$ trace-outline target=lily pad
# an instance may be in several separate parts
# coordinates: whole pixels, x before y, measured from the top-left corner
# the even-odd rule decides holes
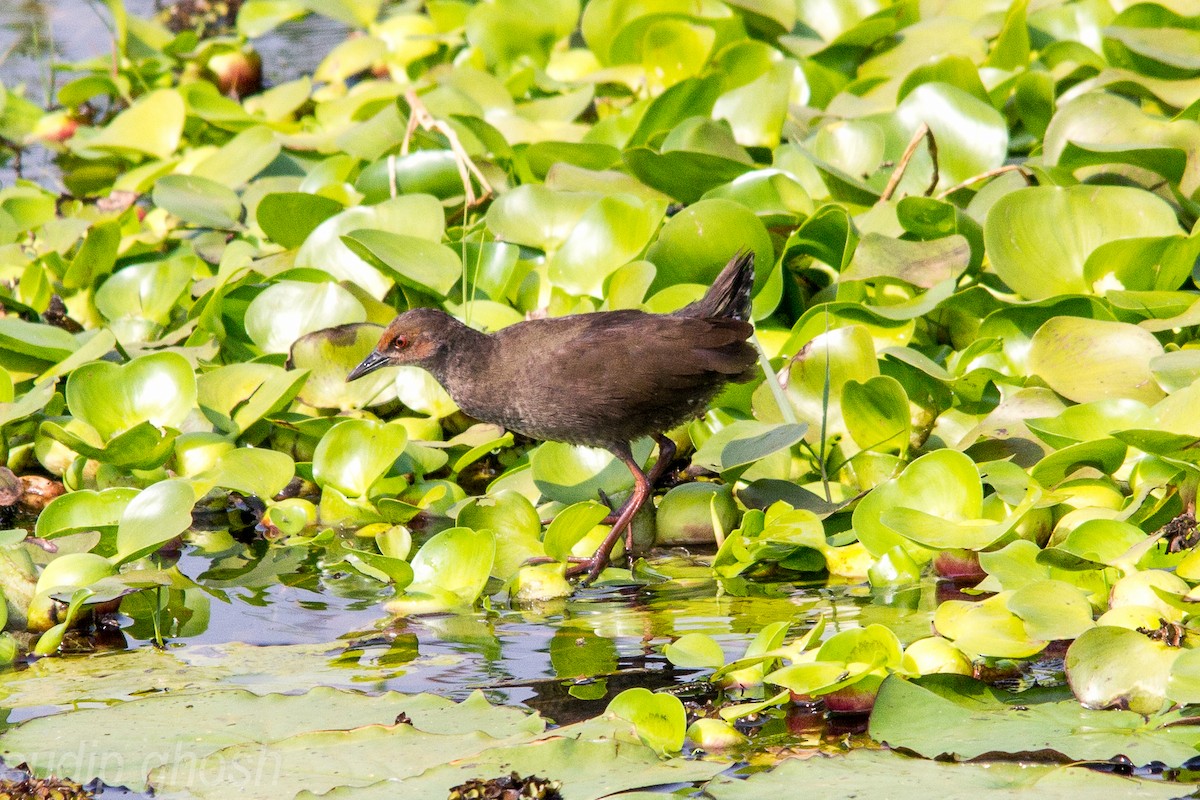
[[[1080,767],[1035,765],[1024,763],[957,764],[910,758],[886,751],[856,750],[844,755],[819,755],[806,759],[787,759],[773,769],[744,778],[722,777],[705,784],[704,792],[715,800],[756,800],[763,797],[784,796],[798,785],[819,786],[832,796],[886,796],[895,800],[920,800],[931,795],[946,799],[963,800],[984,795],[990,798],[1020,800],[1034,793],[1045,800],[1072,800],[1084,792],[1114,798],[1156,797],[1169,798],[1179,789],[1169,782],[1138,780],[1106,774]]]
[[[226,689],[203,692],[177,692],[112,706],[88,709],[33,720],[0,736],[0,749],[6,757],[27,760],[32,769],[85,782],[95,778],[141,791],[153,785],[162,791],[186,779],[170,768],[181,757],[192,763],[224,748],[254,741],[258,747],[312,730],[340,730],[391,723],[401,711],[412,721],[411,729],[436,741],[467,733],[480,738],[526,736],[541,732],[541,719],[489,706],[480,694],[459,705],[431,695],[405,695],[393,692],[375,696],[318,686],[303,694],[258,696],[246,690]],[[82,757],[68,764],[62,738],[64,729],[75,730],[85,747]],[[221,721],[233,716],[243,721],[235,731]]]
[[[1019,695],[1011,695],[960,676],[930,676],[913,683],[892,675],[882,685],[871,717],[870,732],[873,739],[932,758],[946,756],[962,761],[987,754],[1034,755],[1059,761],[1106,760],[1123,754],[1139,765],[1157,760],[1177,766],[1193,756],[1195,745],[1200,739],[1200,728],[1190,725],[1168,726],[1163,718],[1148,719],[1133,711],[1082,709],[1076,701],[1034,702]]]

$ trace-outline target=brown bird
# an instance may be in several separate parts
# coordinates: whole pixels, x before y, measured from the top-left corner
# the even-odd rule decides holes
[[[375,350],[347,375],[348,382],[386,366],[415,365],[432,372],[465,414],[535,438],[605,448],[627,465],[636,481],[633,493],[617,513],[612,529],[594,555],[570,567],[569,574],[588,573],[587,582],[598,577],[622,531],[632,548],[631,521],[674,456],[675,446],[664,432],[701,415],[726,382],[749,380],[755,373],[757,352],[751,344],[750,295],[754,280],[753,253],[741,252],[730,260],[703,298],[671,314],[653,314],[631,309],[525,321],[486,335],[439,311],[422,307],[402,313],[386,328]],[[631,442],[649,435],[659,443],[659,458],[648,476],[632,456]]]

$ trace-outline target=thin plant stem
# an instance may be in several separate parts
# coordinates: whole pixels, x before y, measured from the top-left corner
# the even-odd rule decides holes
[[[917,129],[905,150],[880,198],[880,202],[885,202],[891,199],[898,187],[919,145],[923,139],[927,139],[933,164],[933,173],[930,186],[925,194],[931,194],[938,181],[939,176],[937,162],[936,142],[930,130],[926,124],[922,123]]]
[[[790,424],[799,424],[794,409],[787,397],[778,373],[774,370],[756,334],[751,335],[750,342],[757,352],[759,363],[764,373],[766,382],[783,420]]]

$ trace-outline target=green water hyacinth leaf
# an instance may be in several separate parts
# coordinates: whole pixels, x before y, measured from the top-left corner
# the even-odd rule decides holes
[[[493,3],[472,7],[466,18],[466,35],[469,42],[483,52],[489,64],[505,66],[526,58],[540,65],[544,65],[555,42],[570,35],[574,29],[578,18],[580,5],[578,0],[538,0],[530,5],[513,0],[499,0]]]
[[[1060,394],[1079,403],[1115,398],[1133,400],[1150,405],[1165,397],[1148,366],[1152,359],[1163,355],[1163,348],[1154,335],[1133,324],[1062,316],[1052,318],[1039,328],[1032,338],[1029,355],[1029,368]]]
[[[457,527],[440,532],[426,542],[411,560],[413,579],[405,593],[385,606],[388,611],[400,615],[415,613],[436,613],[473,604],[485,587],[492,569],[496,546],[494,535],[489,530],[475,531],[467,528]]]
[[[651,292],[680,283],[710,284],[737,249],[747,249],[755,253],[756,285],[761,286],[774,260],[774,248],[764,225],[750,209],[731,200],[716,198],[694,203],[668,219],[647,251],[647,259],[656,265],[657,271]]]
[[[1014,527],[1041,497],[1041,490],[1031,485],[1021,503],[1003,520],[998,523],[986,518],[968,519],[951,519],[930,514],[915,508],[901,506],[886,509],[880,519],[882,524],[923,547],[934,550],[962,549],[979,551],[991,547],[1008,535]]]
[[[180,218],[183,222],[204,227],[219,229],[231,229],[239,226],[242,215],[242,204],[236,193],[227,187],[215,181],[193,175],[169,175],[156,182],[153,193],[155,204]]]
[[[277,158],[282,148],[275,131],[263,124],[242,131],[219,147],[216,152],[204,158],[192,171],[192,175],[212,180],[234,189],[242,189]]]
[[[876,665],[860,663],[850,666],[841,662],[826,662],[815,661],[797,663],[786,666],[767,674],[764,678],[765,683],[784,688],[798,697],[814,698],[823,696],[855,684],[873,671]]]
[[[268,449],[242,447],[221,454],[213,467],[196,476],[196,482],[203,485],[210,484],[249,496],[253,496],[268,500],[276,496],[285,488],[295,475],[295,461],[285,453]]]
[[[406,406],[416,412],[440,419],[447,417],[458,411],[458,407],[443,386],[427,371],[417,366],[403,366],[394,368],[394,386],[397,398]]]
[[[657,153],[646,146],[625,151],[623,158],[628,169],[645,184],[684,203],[692,204],[697,202],[704,194],[717,187],[730,182],[753,169],[752,165],[710,153],[675,150]]]
[[[903,454],[908,448],[912,425],[908,397],[902,385],[894,377],[880,375],[863,382],[849,380],[843,385],[841,407],[844,421],[852,438],[862,449]]]
[[[815,206],[803,184],[785,172],[772,168],[745,173],[729,183],[716,187],[705,194],[702,199],[721,198],[731,200],[749,208],[768,225],[793,225],[812,214]]]
[[[48,380],[36,385],[15,401],[0,403],[0,427],[30,416],[42,410],[55,395],[53,380]]]
[[[100,491],[82,490],[61,495],[50,502],[38,517],[34,534],[41,538],[53,538],[95,529],[103,534],[114,533],[127,506],[139,493],[137,489],[118,487]]]
[[[878,190],[873,190],[859,179],[877,174],[885,158],[886,132],[883,126],[875,120],[846,120],[821,128],[813,139],[811,149],[824,183],[830,186],[830,193],[837,200],[856,201],[866,205],[878,199]]]
[[[485,496],[469,498],[459,509],[456,522],[460,526],[478,530],[489,530],[494,533],[496,541],[496,551],[492,575],[506,581],[529,559],[546,555],[540,537],[541,521],[536,509],[526,497],[513,490],[505,489]]]
[[[342,237],[343,242],[356,254],[396,282],[440,297],[448,294],[462,274],[462,264],[457,253],[444,245],[413,236],[401,235],[379,230],[355,230]]]
[[[419,150],[403,156],[389,156],[366,166],[359,175],[355,183],[355,188],[364,195],[364,202],[369,204],[381,202],[394,196],[410,194],[428,194],[444,200],[462,196],[463,185],[455,155],[451,150]]]
[[[1199,131],[1194,120],[1170,120],[1148,113],[1130,101],[1112,94],[1093,92],[1077,97],[1060,109],[1050,121],[1046,131],[1045,145],[1048,163],[1076,170],[1094,165],[1131,164],[1160,174],[1190,196],[1197,189],[1197,180],[1188,165],[1188,152]]]
[[[1054,417],[1032,418],[1025,420],[1027,427],[1053,448],[1063,448],[1073,444],[1101,439],[1118,430],[1151,427],[1153,418],[1149,408],[1141,401],[1116,398],[1100,400],[1068,407]]]
[[[366,497],[349,497],[332,486],[324,486],[322,490],[317,512],[318,521],[322,524],[347,528],[360,528],[366,525],[384,522],[402,524],[410,520],[420,509],[403,504],[402,513],[390,513],[386,510],[386,504],[400,502],[390,498],[381,498],[378,504],[372,504]]]
[[[308,373],[303,369],[288,370],[269,364],[247,362],[227,365],[202,373],[197,377],[198,403],[205,414],[211,419],[219,415],[214,421],[220,428],[228,427],[230,433],[242,434],[260,420],[285,409],[305,386]]]
[[[777,562],[789,569],[805,572],[818,572],[826,568],[824,554],[828,548],[821,520],[811,511],[791,508],[784,502],[776,502],[764,512],[753,509],[743,516],[741,527],[727,535],[712,563],[713,571],[727,577],[733,577],[752,567],[768,562]]]
[[[825,617],[821,616],[803,636],[789,644],[786,654],[781,652],[789,626],[784,620],[771,623],[762,628],[747,647],[744,656],[716,668],[709,679],[728,687],[753,687],[762,685],[766,671],[777,665],[784,656],[789,658],[810,648],[823,634],[825,627]],[[734,718],[722,712],[722,718],[728,721]]]
[[[662,20],[652,23],[646,30],[643,41],[642,66],[646,73],[648,83],[658,92],[700,72],[709,56],[715,36],[711,28],[690,24],[683,20]]]
[[[552,283],[573,294],[587,294],[602,298],[604,281],[615,270],[638,256],[644,249],[655,231],[665,209],[662,204],[645,201],[632,197],[615,196],[601,199],[586,211],[548,262],[548,275]]]
[[[556,192],[541,184],[526,184],[503,194],[493,202],[486,215],[487,226],[499,240],[536,248],[549,253],[558,250],[587,211],[599,198],[597,194],[576,192]]]
[[[28,360],[56,363],[70,356],[80,345],[74,336],[63,329],[48,325],[28,322],[12,317],[0,318],[0,344],[3,354],[0,358],[7,368],[11,370],[33,365],[28,364]],[[14,357],[26,357],[17,362],[21,367],[7,366]],[[40,367],[32,367],[40,371]]]
[[[185,105],[180,93],[172,89],[160,89],[144,95],[117,116],[94,136],[80,142],[72,142],[73,147],[108,150],[120,154],[141,154],[164,160],[172,155],[179,146],[185,121]]]
[[[91,227],[63,276],[63,286],[69,289],[78,289],[91,286],[96,278],[111,273],[119,251],[122,236],[120,224],[115,221],[99,222]]]
[[[431,242],[440,242],[445,230],[445,216],[440,201],[431,195],[416,194],[396,197],[374,205],[351,207],[320,223],[307,238],[296,254],[295,266],[322,270],[337,280],[346,280],[360,287],[373,297],[382,298],[394,283],[391,279],[350,249],[342,240],[342,236],[358,230],[388,231],[397,235],[412,236]]]
[[[685,634],[674,641],[664,646],[663,653],[672,664],[679,667],[717,669],[724,665],[725,659],[722,648],[712,637],[705,634],[692,632]]]
[[[788,104],[795,83],[804,79],[799,63],[789,59],[772,64],[770,68],[754,80],[724,93],[715,101],[712,114],[714,118],[728,121],[733,130],[734,138],[739,144],[750,147],[773,147],[778,144],[782,128],[786,120]]]
[[[403,451],[407,440],[406,430],[400,424],[390,424],[363,419],[349,419],[335,425],[322,436],[313,455],[313,478],[320,487],[333,487],[351,498],[365,498],[372,484],[386,472]]]
[[[126,505],[121,515],[116,534],[117,554],[113,557],[116,564],[135,560],[153,552],[188,529],[192,522],[191,511],[196,499],[195,492],[189,482],[181,480],[167,480],[155,484],[143,490]]]
[[[639,62],[638,54],[646,31],[656,20],[669,16],[680,16],[696,23],[714,23],[718,20],[731,18],[732,14],[728,8],[718,3],[705,3],[681,5],[670,2],[655,2],[641,6],[610,0],[604,0],[595,4],[587,3],[579,27],[589,47],[604,65]]]
[[[481,245],[469,242],[464,248],[464,278],[468,285],[493,300],[500,301],[517,290],[519,248],[513,245],[499,242],[486,242]]]
[[[319,195],[301,192],[276,192],[265,195],[256,206],[255,213],[258,224],[271,240],[288,249],[301,246],[312,232],[322,223],[343,210],[344,206],[336,200]]]
[[[1200,237],[1177,236],[1151,237],[1119,240],[1101,245],[1089,256],[1084,269],[1086,282],[1099,290],[1103,289],[1106,296],[1119,292],[1170,292],[1179,288],[1189,275],[1200,251]],[[1137,297],[1126,293],[1118,298]],[[1200,138],[1200,125],[1196,134]]]
[[[837,435],[847,436],[848,432],[842,413],[841,403],[844,386],[849,381],[865,382],[880,375],[874,340],[869,331],[861,325],[848,325],[817,335],[799,351],[786,368],[784,388],[799,421],[807,424],[806,440],[817,446]]]
[[[141,423],[149,423],[157,428],[178,427],[197,404],[197,385],[192,367],[184,357],[175,352],[160,352],[138,357],[123,365],[106,362],[93,362],[77,368],[68,377],[65,394],[68,408],[74,417],[90,425],[106,440]]]
[[[853,628],[838,632],[823,643],[817,651],[816,661],[836,661],[848,664],[870,664],[891,669],[898,668],[901,661],[901,645],[895,633],[888,627],[878,624],[873,624],[860,628]]]
[[[1193,351],[1173,351],[1153,359],[1150,365],[1151,371],[1159,385],[1167,392],[1171,393],[1190,386],[1200,375],[1200,353]],[[1125,427],[1136,427],[1132,424]]]
[[[1127,450],[1124,442],[1112,438],[1068,445],[1042,459],[1031,469],[1030,474],[1038,483],[1048,487],[1053,487],[1081,468],[1089,467],[1110,475],[1117,471],[1125,461]]]
[[[347,290],[332,282],[312,283],[296,281],[280,281],[267,287],[252,300],[245,312],[245,325],[247,333],[256,346],[265,353],[287,353],[296,340],[307,333],[350,323],[365,322],[366,313],[361,302]]]
[[[920,288],[929,289],[944,281],[954,280],[967,269],[970,258],[970,244],[964,236],[954,235],[926,241],[909,241],[890,237],[875,233],[866,233],[858,244],[850,264],[842,273],[842,281],[869,281],[881,279],[899,280]]]
[[[633,479],[629,469],[606,450],[576,446],[555,442],[545,442],[530,454],[533,481],[539,491],[549,499],[565,503],[574,503],[597,499],[601,491],[610,497],[632,487]],[[643,465],[653,448],[653,443],[647,438],[634,443],[633,453],[636,460]]]
[[[1145,541],[1147,535],[1140,528],[1127,522],[1109,519],[1093,519],[1084,521],[1068,533],[1062,542],[1039,553],[1036,559],[1038,563],[1066,570],[1086,570],[1118,565],[1131,548]]]
[[[954,86],[942,83],[926,83],[917,87],[902,100],[894,112],[896,121],[909,138],[922,122],[929,126],[937,143],[938,187],[946,189],[1004,164],[1008,149],[1008,130],[1003,116],[991,105]],[[924,180],[928,185],[928,179],[914,173],[911,178]]]
[[[1174,212],[1168,204],[1149,193],[1129,187],[1080,185],[1066,188],[1038,187],[1022,189],[1003,196],[990,208],[984,227],[985,244],[994,269],[1007,284],[1024,297],[1036,300],[1062,294],[1088,293],[1092,289],[1084,282],[1084,266],[1091,253],[1105,243],[1125,238],[1174,235],[1181,232]]]
[[[1190,649],[1178,653],[1170,669],[1167,684],[1166,694],[1172,701],[1182,704],[1192,704],[1200,702],[1200,650]]]
[[[636,687],[622,692],[611,700],[605,712],[632,723],[641,741],[662,755],[677,752],[682,749],[686,727],[686,715],[681,701],[673,695],[652,692],[642,687]]]
[[[1101,625],[1083,633],[1073,642],[1066,655],[1065,666],[1069,684],[1077,699],[1087,708],[1099,709],[1119,707],[1144,715],[1151,715],[1163,709],[1167,701],[1168,682],[1174,661],[1184,651],[1152,640],[1144,634],[1121,627]]]
[[[194,266],[191,259],[178,258],[125,266],[108,278],[95,292],[95,303],[98,310],[110,323],[128,318],[150,321],[159,327],[169,322],[173,310],[189,286]]]
[[[1021,618],[1029,635],[1034,638],[1049,641],[1074,639],[1093,627],[1093,610],[1085,592],[1078,587],[1060,580],[1042,580],[1029,583],[1012,593],[1008,600],[1008,609]]]
[[[512,446],[514,442],[513,434],[509,432],[500,433],[501,429],[496,426],[487,426],[500,435],[494,435],[478,443],[474,444],[455,461],[451,468],[453,472],[459,473],[464,469],[490,453]],[[469,443],[453,441],[449,444],[455,445]],[[469,430],[455,439],[462,438]]]
[[[413,579],[413,572],[409,563],[401,559],[370,551],[349,547],[342,547],[343,553],[348,563],[360,572],[382,582],[391,584],[398,590],[402,590],[411,584]]]
[[[935,632],[952,641],[960,650],[974,657],[1012,658],[1017,659],[1030,657],[1042,651],[1047,641],[1034,639],[1022,619],[1009,609],[1008,604],[1011,594],[1002,592],[977,603],[965,601],[952,600],[941,603],[936,610],[933,622]]]
[[[1153,77],[1172,78],[1188,78],[1200,75],[1200,61],[1193,46],[1197,38],[1198,25],[1196,16],[1187,17],[1157,3],[1125,9],[1105,28],[1104,53],[1114,65],[1128,67]]]
[[[559,561],[566,561],[574,546],[608,515],[610,509],[594,501],[584,501],[570,506],[558,512],[548,528],[543,541],[546,555]]]
[[[292,345],[289,357],[290,366],[309,372],[297,396],[304,402],[316,408],[332,408],[344,411],[386,403],[396,399],[396,370],[384,368],[373,374],[352,382],[345,381],[349,372],[373,350],[384,329],[372,323],[352,323],[315,331],[300,337]]]
[[[141,422],[114,436],[101,446],[97,446],[63,426],[51,420],[46,420],[40,427],[40,432],[59,442],[82,456],[122,469],[152,469],[162,465],[171,455],[177,431],[170,429],[162,430],[150,422]]]
[[[553,168],[563,165],[572,165],[588,170],[606,170],[617,165],[621,159],[620,151],[615,147],[606,144],[546,141],[529,144],[519,151],[534,174],[545,179]]]
[[[735,478],[752,465],[774,454],[785,451],[802,440],[808,427],[802,424],[770,424],[749,420],[740,420],[725,426],[704,442],[693,456],[693,464]]]
[[[727,484],[723,486],[707,483],[694,482],[672,487],[660,501],[656,514],[656,543],[660,546],[682,546],[713,543],[737,526],[738,510],[733,497],[733,487]]]
[[[953,450],[940,450],[922,456],[910,464],[899,477],[880,484],[861,500],[853,514],[853,525],[860,542],[874,555],[880,556],[899,543],[912,553],[913,547],[908,538],[882,521],[886,513],[900,509],[921,514],[939,519],[950,524],[971,520],[983,525],[992,525],[993,521],[984,521],[982,513],[982,484],[975,465],[968,456]],[[910,521],[910,515],[895,520],[906,527]],[[918,533],[919,525],[910,532]],[[949,544],[940,546],[963,546]]]
[[[1197,410],[1200,409],[1200,382],[1195,382],[1172,393],[1153,408],[1157,423],[1154,427],[1155,431],[1144,431],[1144,433],[1166,433],[1200,437],[1200,415]],[[1147,452],[1163,453],[1160,449]],[[1141,446],[1132,442],[1136,446]]]
[[[53,655],[58,652],[63,638],[67,631],[78,617],[84,606],[93,594],[89,588],[81,588],[72,593],[64,616],[64,620],[44,632],[33,649],[33,655],[42,657]]]

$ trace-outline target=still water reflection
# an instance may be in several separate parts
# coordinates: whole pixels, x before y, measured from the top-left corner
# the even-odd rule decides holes
[[[873,622],[885,622],[906,641],[928,635],[932,611],[937,601],[933,584],[885,596],[861,587],[731,582],[719,586],[692,562],[662,558],[654,567],[683,576],[647,585],[579,589],[570,599],[525,608],[506,605],[501,594],[489,609],[393,620],[381,608],[391,591],[362,576],[301,561],[289,562],[277,546],[262,555],[279,561],[272,567],[250,566],[239,574],[214,572],[212,557],[185,556],[178,567],[213,594],[207,606],[207,626],[175,640],[181,648],[224,647],[236,642],[287,649],[334,643],[335,662],[351,684],[410,692],[430,691],[459,700],[479,689],[495,702],[522,702],[561,722],[597,714],[614,694],[633,685],[653,687],[684,682],[691,673],[674,669],[661,654],[662,645],[688,632],[706,633],[720,641],[728,659],[739,657],[758,631],[776,620],[788,622],[793,637],[802,634],[823,614],[832,632]],[[151,633],[143,622],[128,628],[132,647]],[[287,673],[266,678],[276,682]]]

